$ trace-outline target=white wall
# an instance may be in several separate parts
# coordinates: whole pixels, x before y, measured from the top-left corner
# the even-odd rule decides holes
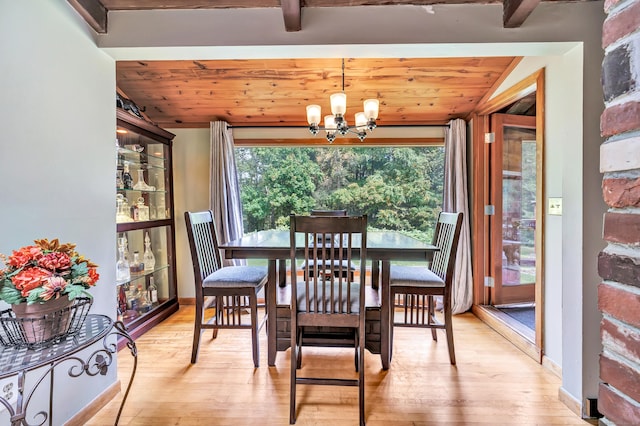
[[[210,130],[206,129],[169,129],[175,135],[173,147],[174,189],[174,203],[176,234],[176,250],[178,295],[180,299],[187,298],[195,298],[194,277],[191,258],[184,217],[184,211],[202,211],[210,208],[209,198],[210,162]]]
[[[115,198],[114,190],[115,150],[115,61],[97,49],[83,22],[64,0],[0,1],[0,85],[3,98],[0,108],[1,135],[0,148],[0,252],[10,254],[11,250],[30,244],[37,238],[58,238],[62,241],[76,243],[78,251],[99,265],[100,280],[92,291],[94,302],[91,312],[106,314],[114,318],[116,301],[114,268],[115,250]],[[85,406],[117,379],[115,363],[106,376],[69,378],[64,369],[56,375],[56,389],[53,424],[61,424]],[[0,424],[8,423],[0,414]],[[49,402],[41,399],[35,403]]]
[[[575,248],[582,246],[581,218],[575,216],[582,208],[580,188],[583,180],[582,173],[583,128],[582,85],[583,47],[581,43],[562,56],[532,57],[523,59],[509,77],[499,88],[498,94],[539,69],[545,69],[545,110],[544,171],[543,183],[545,192],[544,213],[544,355],[558,366],[563,366],[563,387],[579,401],[581,393],[582,347],[582,323],[573,318],[581,318],[582,306],[576,303],[565,303],[567,297],[572,300],[579,289],[575,288],[583,260],[581,252]],[[548,197],[563,197],[563,216],[548,215]]]

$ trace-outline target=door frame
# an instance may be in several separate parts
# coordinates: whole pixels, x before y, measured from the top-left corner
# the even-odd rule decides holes
[[[473,305],[472,309],[475,315],[485,322],[538,362],[542,363],[544,335],[544,215],[546,204],[544,196],[544,127],[545,83],[544,79],[545,69],[542,68],[493,98],[479,105],[471,118],[473,123],[472,130],[471,192],[472,266],[474,286]],[[540,201],[540,207],[536,211],[536,228],[535,233],[536,243],[536,275],[540,283],[535,289],[535,335],[533,339],[511,327],[491,310],[484,306],[489,299],[489,288],[485,286],[485,276],[491,276],[491,270],[488,239],[484,237],[490,229],[490,216],[485,215],[485,205],[490,204],[487,174],[490,162],[489,153],[485,141],[485,134],[489,131],[491,114],[533,92],[536,92],[536,144],[537,180],[536,199]]]

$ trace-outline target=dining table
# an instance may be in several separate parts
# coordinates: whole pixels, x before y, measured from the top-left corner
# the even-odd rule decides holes
[[[429,261],[439,248],[397,231],[367,231],[367,259],[371,261],[371,285],[369,290],[374,292],[377,297],[372,297],[372,303],[368,302],[366,315],[367,331],[365,338],[365,346],[370,352],[380,354],[383,369],[388,370],[391,359],[390,331],[393,309],[388,285],[390,261]],[[286,290],[286,260],[290,258],[290,232],[286,230],[264,230],[247,234],[237,239],[224,243],[219,246],[226,259],[263,259],[267,261],[268,278],[265,297],[267,324],[268,366],[275,366],[277,351],[284,351],[290,347],[290,331],[288,327],[290,319],[289,303]],[[301,247],[299,257],[303,258],[303,243]]]

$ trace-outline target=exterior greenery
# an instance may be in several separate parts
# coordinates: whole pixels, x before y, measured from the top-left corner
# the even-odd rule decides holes
[[[239,174],[245,233],[266,229],[287,229],[290,213],[307,214],[313,209],[346,209],[349,214],[368,214],[370,229],[399,230],[425,241],[431,241],[432,234],[442,203],[444,168],[444,147],[440,146],[397,148],[386,147],[369,148],[324,147],[318,148],[236,148],[236,162]]]

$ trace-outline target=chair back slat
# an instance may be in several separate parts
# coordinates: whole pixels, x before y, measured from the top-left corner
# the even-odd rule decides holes
[[[460,232],[462,217],[462,213],[451,213],[441,212],[439,216],[435,231],[433,244],[440,249],[434,254],[430,269],[443,280],[450,276],[454,266],[457,249],[457,244]]]
[[[193,263],[195,279],[200,283],[209,275],[222,267],[222,258],[217,240],[217,235],[212,210],[194,213],[190,212],[185,212],[185,218],[192,259],[198,259]]]
[[[304,280],[301,286],[292,285],[292,308],[315,316],[342,314],[348,315],[357,314],[360,308],[356,305],[361,298],[364,302],[364,284],[365,272],[361,271],[359,283],[352,283],[348,274],[343,273],[352,260],[360,260],[362,265],[366,265],[366,216],[351,217],[343,216],[299,216],[291,215],[291,239],[292,283],[297,283],[298,261],[297,253],[299,248],[303,248],[304,261],[302,265]],[[303,294],[297,294],[300,288]]]

